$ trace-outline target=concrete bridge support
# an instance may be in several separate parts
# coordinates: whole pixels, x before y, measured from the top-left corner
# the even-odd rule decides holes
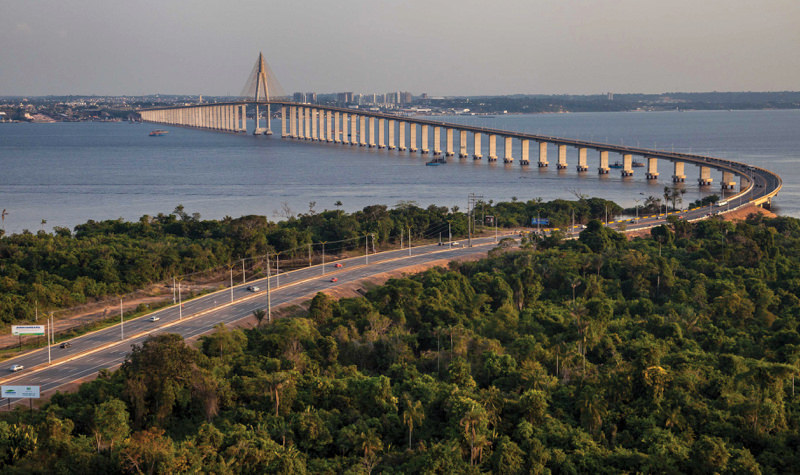
[[[287,127],[287,109],[284,105],[281,108],[281,137],[284,138],[288,136]]]
[[[354,146],[358,144],[358,118],[356,114],[351,114],[350,141],[350,145]]]
[[[726,189],[730,190],[735,189],[736,185],[734,173],[727,171],[722,171],[722,180],[721,187],[724,191]]]
[[[654,157],[646,157],[645,159],[647,163],[647,167],[646,178],[648,180],[657,180],[659,175],[657,168],[658,160]]]
[[[319,140],[319,132],[318,128],[319,124],[319,113],[320,111],[316,109],[311,109],[311,131],[312,140],[317,141]]]
[[[433,131],[433,156],[439,156],[442,154],[441,145],[441,127],[434,126]]]
[[[326,130],[325,137],[327,142],[333,142],[335,138],[332,134],[333,111],[327,111],[326,116]]]
[[[407,150],[406,143],[406,133],[405,131],[407,122],[403,121],[399,121],[398,128],[398,148],[401,152]],[[413,128],[413,125],[410,127]]]
[[[549,164],[547,158],[547,142],[539,142],[539,152],[538,167],[543,168],[548,167]]]
[[[373,117],[369,117],[368,126],[369,134],[368,132],[369,138],[369,144],[368,144],[370,148],[374,148],[376,146],[375,137],[375,118]]]
[[[558,157],[557,170],[565,170],[567,167],[567,145],[558,144]]]
[[[529,149],[530,141],[524,138],[521,142],[521,152],[520,165],[524,166],[529,165],[530,161],[529,160]]]
[[[623,154],[623,167],[621,173],[622,177],[629,177],[633,176],[633,170],[632,168],[633,158],[631,154]]]
[[[582,147],[578,149],[578,164],[576,168],[578,172],[584,172],[588,171],[587,158],[587,148]]]
[[[454,156],[453,137],[453,132],[454,132],[452,128],[446,128],[446,142],[445,155],[448,157]]]
[[[349,131],[349,124],[350,116],[346,113],[342,113],[341,132],[341,143],[346,144],[350,144]]]
[[[421,144],[420,148],[422,154],[428,154],[429,152],[428,144],[429,134],[428,129],[428,125],[422,124],[420,128],[421,128]]]
[[[409,148],[409,152],[417,152],[418,148],[417,147],[417,129],[418,125],[414,123],[409,122],[409,133],[410,137],[409,142],[410,143]]]
[[[385,125],[386,127],[385,119],[379,117],[378,122],[378,149],[382,149],[386,147],[385,142]]]
[[[297,138],[297,108],[294,106],[289,106],[289,133],[291,138]]]
[[[684,171],[684,162],[676,161],[674,163],[674,171],[672,177],[673,183],[681,183],[685,182],[686,177]]]
[[[323,110],[318,110],[318,131],[319,129],[318,140],[321,141],[326,141],[327,137],[326,132],[326,121],[327,111]]]
[[[459,145],[460,147],[459,158],[467,158],[467,130],[459,130]]]
[[[367,128],[366,123],[366,116],[359,116],[359,146],[363,147],[367,145],[367,141],[366,130]]]
[[[497,135],[491,134],[489,136],[489,153],[488,160],[489,162],[493,162],[497,161],[496,146],[496,139]]]
[[[388,150],[392,150],[396,149],[395,142],[395,125],[396,121],[390,119],[388,122]]]
[[[599,150],[599,155],[600,163],[598,169],[598,174],[602,175],[604,174],[608,174],[610,170],[608,162],[608,151]]]
[[[714,181],[711,177],[711,168],[704,166],[700,166],[700,175],[698,179],[698,184],[701,186],[709,186]]]
[[[342,139],[341,140],[342,135],[341,134],[342,114],[339,112],[334,112],[334,135],[333,139],[334,143],[341,143]],[[345,121],[346,123],[346,118]]]
[[[482,159],[481,133],[475,131],[473,138],[474,143],[473,152],[473,159],[478,160]]]
[[[304,140],[311,140],[311,112],[310,108],[304,108]]]
[[[513,137],[505,137],[504,144],[504,163],[513,163]]]

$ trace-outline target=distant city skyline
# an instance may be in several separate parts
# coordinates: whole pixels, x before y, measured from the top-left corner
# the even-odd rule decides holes
[[[0,95],[132,95],[157,94],[238,95],[261,50],[286,92],[313,91],[317,93],[403,91],[435,95],[569,94],[642,93],[709,91],[776,91],[800,89],[800,56],[795,53],[800,40],[800,3],[795,0],[764,0],[756,3],[739,0],[674,1],[640,0],[564,0],[559,2],[500,0],[489,4],[474,0],[429,2],[418,0],[403,1],[343,0],[334,4],[320,0],[297,2],[238,1],[233,4],[206,0],[142,1],[122,3],[93,0],[66,2],[0,0],[0,30],[3,46],[0,50]]]

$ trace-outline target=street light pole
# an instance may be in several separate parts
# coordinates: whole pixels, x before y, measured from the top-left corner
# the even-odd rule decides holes
[[[242,262],[242,284],[245,284],[246,282],[245,260],[243,257]]]
[[[368,246],[369,234],[365,235],[365,264],[369,264],[368,256],[369,254]]]
[[[233,273],[232,268],[233,270],[233,266],[232,263],[229,267],[230,271],[230,292],[231,302],[235,301],[234,300],[234,296],[233,279]]]
[[[280,286],[279,281],[279,276],[280,272],[279,267],[279,258],[280,252],[277,252],[276,255],[276,288],[278,288]]]
[[[181,280],[183,279],[178,279],[177,283],[178,283],[177,289],[178,293],[178,298],[179,316],[179,320],[183,319],[182,318],[182,309],[181,288]]]
[[[322,241],[322,261],[321,270],[323,276],[325,272],[325,245],[326,241]]]
[[[411,231],[409,226],[408,228],[408,255],[411,256],[411,246],[412,248],[411,239]]]
[[[121,340],[124,340],[124,328],[123,307],[123,301],[120,297],[120,324],[121,336]]]
[[[271,323],[271,291],[270,274],[271,274],[269,257],[267,253],[267,309],[267,313],[268,323]]]
[[[48,365],[51,364],[51,347],[53,338],[52,337],[52,331],[53,315],[51,311],[47,326],[48,346]]]

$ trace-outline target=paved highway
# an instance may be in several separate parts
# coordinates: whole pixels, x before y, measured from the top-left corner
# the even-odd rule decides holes
[[[145,316],[125,322],[121,331],[120,324],[70,340],[70,348],[51,347],[52,364],[48,365],[47,348],[32,351],[4,362],[2,371],[8,371],[12,365],[21,364],[26,368],[19,372],[6,374],[0,380],[3,385],[40,385],[42,393],[53,390],[63,385],[96,373],[102,368],[112,368],[122,363],[133,345],[140,345],[150,335],[161,333],[178,333],[186,339],[208,332],[218,323],[231,323],[251,316],[254,310],[267,308],[267,279],[261,279],[234,287],[232,303],[230,288],[183,302],[181,311],[174,305]],[[477,253],[486,253],[494,244],[494,237],[473,239],[473,247],[426,245],[407,249],[371,254],[367,265],[363,256],[338,261],[301,269],[280,275],[280,288],[274,288],[278,280],[275,275],[271,279],[271,303],[275,306],[309,296],[317,292],[385,272],[392,271],[441,259],[450,259]],[[246,289],[252,284],[261,289],[255,293]],[[0,407],[5,407],[9,401],[4,398],[0,400]],[[335,263],[340,263],[344,267],[336,268]],[[151,321],[151,317],[157,317],[158,321]],[[334,276],[338,282],[330,282]],[[14,404],[22,400],[11,400]]]

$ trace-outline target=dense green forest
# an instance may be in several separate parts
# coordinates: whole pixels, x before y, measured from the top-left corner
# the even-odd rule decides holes
[[[36,311],[61,309],[128,292],[181,275],[221,268],[242,259],[280,252],[284,258],[305,256],[311,246],[319,254],[321,241],[328,242],[327,252],[334,253],[363,248],[366,233],[372,235],[376,248],[399,244],[401,233],[411,233],[413,242],[448,234],[448,225],[455,237],[467,236],[468,215],[456,209],[433,206],[422,208],[405,201],[390,209],[383,205],[369,206],[352,214],[339,210],[315,211],[311,202],[308,212],[297,215],[289,212],[287,218],[273,223],[263,216],[245,216],[237,219],[203,220],[196,214],[190,215],[179,205],[173,213],[145,216],[134,222],[119,220],[91,221],[75,227],[74,232],[66,228],[56,228],[55,233],[23,233],[0,237],[0,323],[11,323],[22,320],[32,321]],[[544,203],[539,200],[503,203],[479,203],[473,218],[482,222],[485,215],[496,216],[499,227],[516,227],[529,223],[532,216],[548,218],[556,225],[565,225],[574,217],[578,224],[594,218],[603,219],[606,211],[613,217],[623,211],[617,204],[598,198],[583,198],[574,202],[559,200]]]
[[[77,393],[56,395],[41,411],[18,410],[0,417],[0,463],[5,473],[373,473],[794,473],[800,465],[800,407],[794,385],[800,362],[800,220],[753,218],[736,224],[714,219],[692,224],[677,220],[652,231],[652,238],[630,240],[592,220],[576,241],[530,240],[520,249],[498,248],[485,260],[435,269],[371,289],[364,297],[336,300],[319,293],[304,312],[249,330],[218,328],[193,347],[174,335],[159,335],[134,348],[123,368],[82,386]]]

